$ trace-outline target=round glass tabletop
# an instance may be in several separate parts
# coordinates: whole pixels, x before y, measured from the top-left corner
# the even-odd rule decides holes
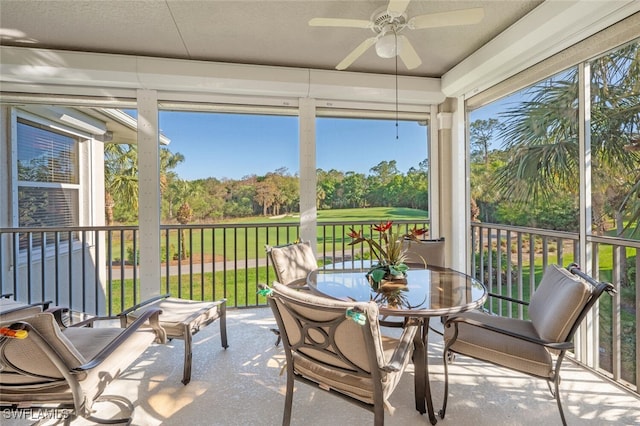
[[[367,269],[320,269],[312,271],[308,276],[307,281],[311,290],[325,296],[341,300],[365,301],[374,300],[379,304],[381,313],[399,316],[442,316],[474,309],[482,305],[487,297],[487,291],[484,285],[466,274],[451,269],[433,268],[431,269],[410,269],[407,273],[406,284],[391,284],[383,287],[382,291],[377,292],[373,290],[366,276]]]

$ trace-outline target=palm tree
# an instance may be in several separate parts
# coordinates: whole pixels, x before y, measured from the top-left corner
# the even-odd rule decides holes
[[[202,192],[202,186],[199,181],[191,182],[180,179],[174,179],[171,184],[171,191],[175,197],[175,199],[180,205],[176,214],[176,219],[180,224],[185,225],[191,221],[193,217],[193,210],[187,200],[194,198],[198,194]],[[185,229],[180,229],[181,237],[178,249],[178,253],[179,259],[186,259],[189,255],[186,249],[186,236]]]
[[[107,143],[104,148],[105,156],[105,208],[106,222],[109,227],[114,224],[114,208],[118,202],[131,207],[131,210],[137,211],[138,207],[138,172],[137,149],[136,145],[130,145],[111,143]]]
[[[575,68],[534,86],[524,92],[525,101],[501,114],[505,126],[500,134],[504,148],[509,154],[509,160],[498,172],[494,187],[499,188],[504,198],[518,203],[527,204],[547,201],[561,193],[577,195],[579,170],[578,119],[578,76]],[[637,89],[640,84],[640,44],[636,42],[591,62],[591,126],[593,177],[594,192],[604,193],[607,187],[612,194],[603,203],[615,203],[613,219],[628,218],[633,220],[622,230],[631,227],[640,232],[637,225],[640,214],[640,203],[630,203],[640,192],[638,169],[640,158],[639,152],[626,149],[640,131],[640,95]],[[612,185],[612,176],[623,178],[623,182]],[[628,191],[621,197],[619,191]]]
[[[159,153],[160,159],[160,189],[162,194],[165,191],[169,184],[171,180],[177,178],[177,174],[175,172],[171,171],[186,159],[181,153],[173,153],[166,148],[161,148]]]
[[[129,212],[138,212],[138,152],[137,145],[129,144],[106,143],[104,149],[105,157],[105,212],[107,225],[114,225],[114,209],[115,205],[125,206]],[[160,183],[161,191],[165,190],[170,180],[177,177],[171,170],[184,160],[184,156],[179,153],[171,153],[167,148],[160,148]]]

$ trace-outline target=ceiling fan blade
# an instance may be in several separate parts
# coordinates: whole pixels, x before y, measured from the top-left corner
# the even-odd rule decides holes
[[[351,19],[333,18],[313,18],[307,23],[311,26],[336,27],[363,28],[368,28],[372,25],[370,21],[366,20]]]
[[[413,69],[419,66],[422,62],[420,58],[409,40],[406,36],[401,35],[397,37],[401,47],[399,50],[399,55],[401,59],[405,65],[409,70]]]
[[[472,8],[470,9],[466,9],[448,12],[420,15],[409,20],[408,24],[409,28],[416,29],[432,28],[449,26],[466,25],[474,24],[480,22],[484,16],[484,8]]]
[[[393,17],[398,17],[402,15],[405,11],[407,7],[410,0],[390,0],[387,9],[387,13]]]
[[[337,70],[343,70],[350,66],[356,59],[366,52],[366,50],[372,46],[377,41],[377,37],[372,37],[365,40],[359,45],[340,62],[336,67]]]

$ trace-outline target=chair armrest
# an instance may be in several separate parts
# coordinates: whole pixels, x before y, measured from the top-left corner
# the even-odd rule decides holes
[[[119,335],[108,344],[90,360],[86,363],[71,370],[76,373],[77,373],[92,369],[96,367],[106,360],[110,354],[111,354],[146,322],[149,321],[159,339],[160,339],[163,344],[166,340],[166,334],[163,328],[158,325],[158,317],[162,310],[155,308],[151,308],[145,312],[128,327],[124,329]],[[113,319],[113,317],[106,317],[109,319]]]
[[[492,293],[488,293],[488,297],[491,297],[500,299],[516,303],[527,306],[529,305],[529,302],[524,301],[519,299],[515,299],[510,297],[498,294]]]
[[[413,340],[415,335],[418,330],[419,326],[415,325],[407,324],[404,328],[398,344],[395,349],[388,363],[381,368],[385,371],[390,372],[400,371],[406,358],[412,349],[413,347]]]
[[[33,306],[42,305],[42,307],[43,311],[48,309],[53,302],[54,301],[48,300],[49,301],[38,302],[30,304]]]
[[[64,322],[63,318],[63,314],[69,311],[69,308],[54,306],[56,307],[51,307],[45,310],[45,312],[47,312],[51,313],[54,317],[57,323],[62,329],[67,328],[67,326]]]
[[[505,335],[521,340],[544,346],[551,349],[562,350],[568,350],[573,348],[574,346],[572,342],[558,342],[550,341],[534,338],[530,336],[526,336],[486,324],[482,322],[460,316],[456,316],[448,319],[445,323],[445,327],[449,327],[453,322],[457,328],[457,323],[466,323],[470,325]]]

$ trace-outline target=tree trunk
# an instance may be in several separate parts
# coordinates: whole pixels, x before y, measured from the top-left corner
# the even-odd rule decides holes
[[[114,221],[113,210],[114,205],[114,201],[113,198],[109,192],[105,192],[105,208],[106,222],[107,226],[112,226]]]

